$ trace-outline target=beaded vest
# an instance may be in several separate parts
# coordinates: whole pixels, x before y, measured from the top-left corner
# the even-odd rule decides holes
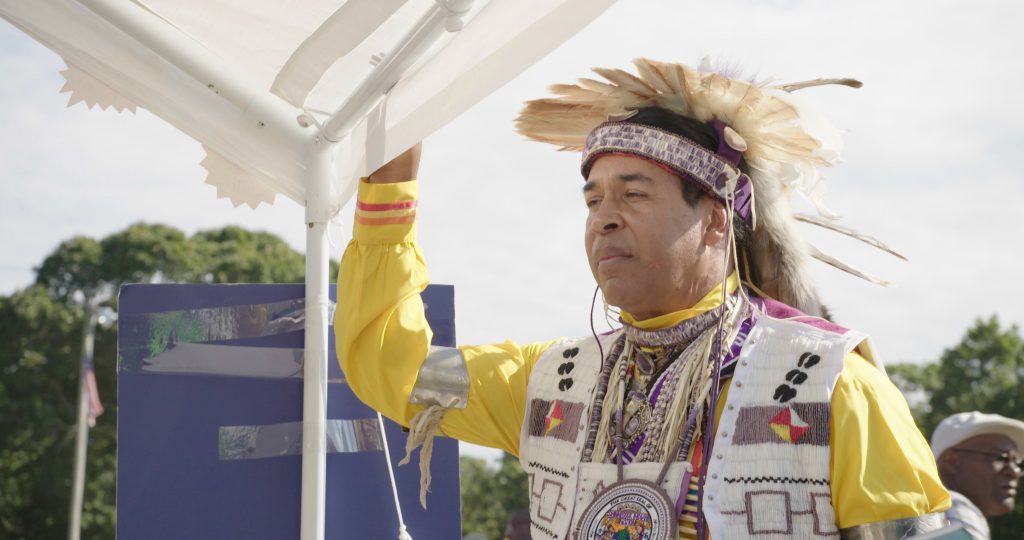
[[[807,538],[839,537],[830,496],[830,399],[845,356],[866,338],[857,332],[836,333],[797,322],[759,316],[737,358],[732,381],[710,455],[705,457],[707,472],[703,512],[713,539],[756,538],[774,535]],[[534,538],[569,539],[578,515],[602,488],[616,480],[615,464],[588,461],[583,454],[595,435],[590,428],[603,362],[594,337],[559,341],[544,352],[532,371],[527,391],[527,407],[520,440],[520,461],[529,478],[531,522]],[[674,499],[679,497],[682,482],[691,465],[682,461],[672,465],[661,486]],[[662,464],[657,462],[633,463],[624,466],[625,477],[654,481]],[[611,351],[622,330],[600,338],[604,353]]]

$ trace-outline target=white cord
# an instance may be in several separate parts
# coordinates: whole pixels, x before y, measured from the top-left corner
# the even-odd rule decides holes
[[[328,221],[326,229],[328,242],[334,253],[339,254],[343,254],[345,243],[345,226],[344,221],[341,217],[341,212],[339,212]],[[341,238],[341,242],[336,242],[333,237],[332,230],[337,225]]]
[[[404,521],[399,499],[396,481],[390,457],[389,447],[385,430],[385,426],[382,415],[378,412],[377,415],[382,440],[383,444],[384,454],[390,479],[392,492],[395,504],[399,525],[399,540],[413,540],[407,531]]]

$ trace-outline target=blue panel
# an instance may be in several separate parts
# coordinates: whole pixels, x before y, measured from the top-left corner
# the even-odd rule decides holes
[[[260,378],[194,373],[156,373],[127,369],[129,359],[121,358],[123,369],[119,371],[117,533],[120,540],[223,539],[293,539],[299,536],[301,456],[293,455],[259,459],[220,460],[217,435],[221,426],[263,425],[302,421],[302,380],[298,378]],[[327,461],[327,539],[397,538],[397,519],[382,451],[328,454]],[[122,288],[119,303],[121,345],[141,360],[146,338],[156,331],[146,326],[146,314],[275,303],[304,297],[303,285],[133,285]],[[418,540],[460,538],[460,519],[457,442],[447,439],[436,440],[432,463],[433,480],[428,513],[418,503],[419,475],[416,465],[396,467],[404,453],[405,435],[399,426],[388,421],[386,432],[396,470],[403,513],[411,535]],[[436,345],[455,346],[453,287],[432,285],[423,294]],[[252,335],[238,339],[197,340],[199,344],[294,349],[303,347],[301,330],[267,335],[242,329]],[[375,413],[360,402],[343,383],[329,384],[328,419],[375,418]],[[341,379],[331,333],[329,378]],[[197,343],[196,337],[174,335],[174,341]]]

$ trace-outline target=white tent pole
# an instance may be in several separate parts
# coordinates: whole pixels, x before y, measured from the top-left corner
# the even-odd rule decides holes
[[[324,133],[333,140],[343,138],[397,82],[404,72],[416,62],[445,32],[445,24],[450,15],[446,9],[435,3],[429,9],[394,48],[387,52],[383,61],[360,85],[336,111],[324,126]]]
[[[329,252],[327,230],[331,214],[330,188],[334,177],[334,147],[317,135],[310,143],[306,173],[306,220],[307,231],[305,309],[305,344],[303,378],[303,434],[301,512],[301,540],[323,540],[325,533],[326,438],[326,431],[329,307],[328,287],[329,277]]]
[[[209,89],[237,108],[262,123],[261,127],[271,128],[297,143],[308,139],[308,132],[298,123],[299,110],[252,82],[232,66],[164,20],[138,3],[121,0],[77,0],[83,5],[114,26]]]

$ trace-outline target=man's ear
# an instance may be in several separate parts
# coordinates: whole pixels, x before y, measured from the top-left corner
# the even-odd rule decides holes
[[[725,205],[720,202],[709,197],[704,197],[701,201],[710,206],[704,238],[705,244],[710,247],[724,247],[728,241],[729,216]]]

